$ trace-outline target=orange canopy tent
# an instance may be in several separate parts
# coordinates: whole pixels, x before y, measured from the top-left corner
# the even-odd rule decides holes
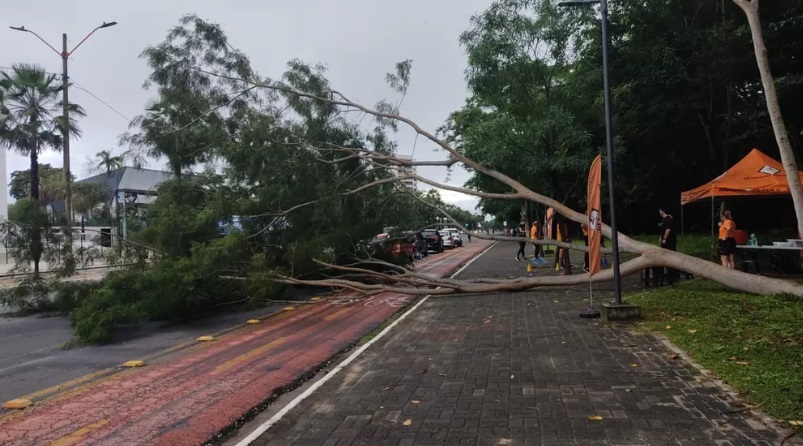
[[[754,148],[749,154],[725,172],[713,180],[696,188],[681,193],[681,222],[683,218],[683,205],[706,198],[712,198],[712,219],[714,215],[714,197],[735,196],[751,196],[784,195],[790,194],[788,182],[781,163]],[[799,172],[800,178],[803,183],[803,172]],[[712,240],[714,232],[714,224],[712,220]]]
[[[753,149],[748,155],[717,178],[703,185],[685,192],[681,193],[681,206],[707,197],[738,196],[783,195],[790,193],[788,183],[781,163],[763,153],[757,149]],[[798,173],[803,181],[803,172]]]

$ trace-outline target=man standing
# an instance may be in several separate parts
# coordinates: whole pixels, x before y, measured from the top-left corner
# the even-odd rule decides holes
[[[665,208],[659,208],[659,215],[663,221],[659,224],[660,232],[660,236],[659,243],[661,247],[672,251],[676,251],[677,245],[677,237],[675,229],[673,227],[673,217],[665,211]],[[675,268],[667,268],[667,281],[670,285],[677,280],[678,272]]]
[[[523,240],[519,242],[519,248],[516,255],[516,260],[519,261],[522,259],[527,260],[525,252],[526,242],[527,241]],[[515,233],[515,237],[520,237],[526,239],[527,233],[526,227],[526,223],[523,219]]]

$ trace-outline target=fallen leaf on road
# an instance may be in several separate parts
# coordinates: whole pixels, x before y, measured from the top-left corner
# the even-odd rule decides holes
[[[672,354],[668,356],[668,358],[673,360],[678,358],[680,356],[676,354]]]
[[[386,387],[382,390],[387,391],[391,389],[392,388],[388,387]]]
[[[670,330],[672,328],[671,325],[666,325],[666,330]]]
[[[736,361],[735,364],[746,366],[746,365],[750,365],[751,363],[747,361]]]
[[[419,374],[426,374],[428,370],[425,368],[422,369],[418,371]]]
[[[491,322],[492,321],[488,320],[484,320],[484,322],[482,323],[487,324]]]
[[[557,300],[553,300],[554,303],[559,303],[559,301]]]
[[[444,377],[447,375],[444,373],[439,373],[438,376],[440,377]]]
[[[514,373],[513,375],[512,373],[510,376],[510,379],[514,379],[515,377]]]
[[[630,366],[634,368],[639,366],[637,365],[639,364],[634,363],[633,362]]]
[[[417,405],[421,403],[421,401],[419,400],[411,400],[411,402],[412,404]]]
[[[603,418],[602,416],[594,415],[590,415],[589,414],[588,419],[594,421],[598,421],[603,420]]]
[[[412,424],[412,420],[410,419],[406,419],[402,424],[405,426],[410,426]]]
[[[695,329],[691,329],[687,330],[689,332],[687,333],[693,334],[697,332],[699,330]]]

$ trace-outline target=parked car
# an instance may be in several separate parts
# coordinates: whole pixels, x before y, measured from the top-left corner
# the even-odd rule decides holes
[[[444,248],[443,240],[439,232],[435,229],[426,229],[421,232],[426,242],[428,251],[443,252]]]
[[[415,250],[415,258],[422,258],[428,256],[428,248],[426,240],[421,231],[409,233],[410,241],[414,244]]]
[[[381,257],[381,254],[390,255],[397,258],[405,258],[410,261],[415,260],[415,244],[409,236],[395,237],[391,238],[389,234],[385,233],[377,234],[372,240],[371,245],[374,251],[374,256]]]
[[[458,229],[454,228],[446,228],[442,230],[448,232],[451,236],[452,237],[453,247],[462,247],[463,243],[462,238]]]
[[[439,230],[439,232],[443,240],[443,244],[444,248],[454,248],[455,246],[453,242],[453,238],[451,232],[444,230]]]

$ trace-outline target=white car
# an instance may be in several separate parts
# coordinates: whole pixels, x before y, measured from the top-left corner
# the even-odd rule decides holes
[[[454,248],[458,246],[463,246],[463,242],[460,238],[460,236],[455,228],[444,228],[439,230],[443,238],[443,248]]]
[[[461,235],[459,231],[455,229],[450,229],[449,231],[452,236],[453,240],[453,246],[458,247],[462,247],[463,243]]]

